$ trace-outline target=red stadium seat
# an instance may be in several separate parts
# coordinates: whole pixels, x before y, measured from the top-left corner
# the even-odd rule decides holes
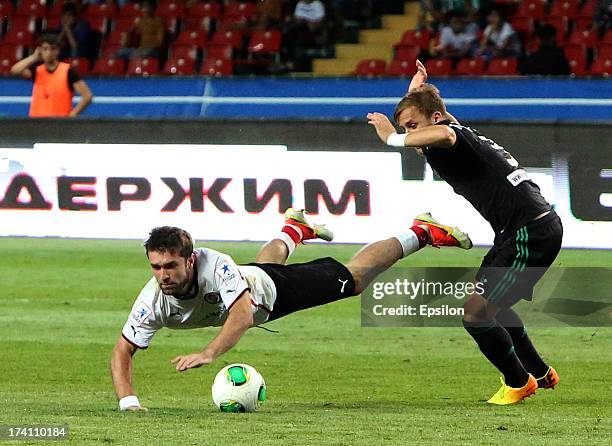
[[[203,30],[208,31],[212,28],[212,24],[221,17],[221,5],[218,3],[205,3],[199,2],[190,8],[183,18],[183,26],[185,30]]]
[[[8,19],[13,13],[14,9],[12,3],[8,0],[0,0],[0,25],[2,25],[4,20]]]
[[[509,20],[514,30],[518,33],[521,38],[523,42],[533,35],[534,31],[534,18],[527,16],[514,16]]]
[[[50,14],[55,15],[61,15],[62,9],[64,5],[67,2],[64,0],[54,0],[53,5],[50,9]]]
[[[518,68],[518,63],[516,58],[495,58],[490,61],[489,67],[486,72],[487,75],[494,76],[511,76],[518,75],[517,66]]]
[[[200,48],[204,48],[207,42],[207,33],[202,31],[182,31],[177,37],[175,41],[174,40],[174,45],[194,45]]]
[[[612,59],[612,44],[604,43],[597,45],[595,53],[597,59],[598,58],[605,58]]]
[[[112,32],[107,36],[105,43],[110,44],[121,44],[121,43],[123,36],[126,32],[124,31],[117,30]]]
[[[185,8],[183,3],[176,0],[163,0],[158,3],[155,12],[156,15],[162,17],[167,15],[177,17],[183,16],[185,12]]]
[[[6,44],[1,41],[3,40],[0,40],[0,58],[7,58],[20,59],[21,57],[21,53],[17,54],[15,47],[11,44]]]
[[[94,16],[102,16],[110,19],[114,18],[117,14],[118,10],[117,6],[113,3],[112,4],[106,3],[99,3],[97,4],[90,4],[86,9],[84,14],[86,18]]]
[[[24,49],[30,47],[26,47],[9,43],[5,43],[0,39],[0,58],[7,59],[21,60],[23,57],[28,54],[24,54]]]
[[[217,59],[231,60],[233,52],[231,45],[217,44],[209,44],[206,49],[206,58]]]
[[[132,1],[125,4],[119,11],[118,16],[123,17],[137,17],[141,15],[141,4],[135,1]]]
[[[65,60],[65,62],[70,64],[72,68],[74,68],[80,76],[84,76],[90,73],[90,63],[89,59],[85,58],[70,58]]]
[[[20,2],[15,11],[15,15],[20,15],[33,17],[40,18],[44,17],[48,13],[47,9],[46,2],[42,1],[32,0],[24,0]]]
[[[569,18],[573,18],[577,16],[579,11],[580,4],[580,0],[555,0],[550,9],[549,14],[552,16],[564,16]]]
[[[386,71],[386,75],[391,76],[413,76],[416,72],[416,66],[414,62],[415,61],[399,60],[396,59],[391,62]]]
[[[484,74],[485,70],[485,60],[482,58],[474,58],[470,59],[463,59],[459,61],[455,70],[455,74],[459,75],[476,76],[480,76]]]
[[[172,58],[176,59],[180,58],[185,59],[190,59],[195,61],[197,58],[199,50],[200,50],[198,46],[194,45],[190,45],[178,44],[176,43],[171,46],[170,51]]]
[[[359,62],[356,67],[352,74],[358,76],[380,76],[385,74],[386,68],[386,61],[382,59],[366,59]]]
[[[61,21],[61,16],[56,14],[48,14],[44,19],[44,29],[55,29],[59,28]]]
[[[577,44],[586,46],[588,48],[592,48],[596,45],[598,37],[597,38],[597,33],[589,29],[585,30],[574,30],[570,35],[568,39],[568,44]]]
[[[114,21],[114,32],[125,32],[129,31],[135,27],[140,20],[140,16],[129,16],[131,15],[124,16],[120,13],[118,17]]]
[[[612,29],[608,29],[605,33],[601,41],[601,43],[605,43],[612,44]]]
[[[93,69],[92,68],[91,74],[100,75],[104,75],[119,76],[124,75],[126,62],[122,59],[109,58],[105,57],[100,57],[96,62]]]
[[[231,60],[223,59],[211,58],[207,58],[203,63],[199,74],[210,76],[229,76],[233,74],[233,65]]]
[[[32,32],[25,30],[15,29],[11,29],[4,37],[2,41],[3,44],[11,44],[15,46],[20,46],[24,48],[30,48],[34,43],[34,38]]]
[[[2,74],[6,75],[10,73],[10,68],[16,63],[17,59],[13,57],[0,56],[0,74]]]
[[[564,47],[564,53],[569,64],[571,73],[577,76],[584,76],[587,72],[586,68],[587,62],[586,53],[586,49],[584,45],[576,44],[569,44]]]
[[[86,20],[93,31],[101,32],[102,36],[106,34],[110,26],[110,20],[108,17],[100,15],[87,15]]]
[[[591,67],[590,72],[591,75],[608,76],[612,75],[612,58],[599,58],[595,60]]]
[[[8,0],[0,0],[0,37],[5,28],[14,9],[12,3]]]
[[[453,64],[450,59],[442,58],[438,58],[434,59],[426,60],[425,65],[426,69],[429,75],[436,76],[448,76],[453,74]]]
[[[425,30],[406,30],[403,34],[401,39],[397,46],[407,45],[409,46],[413,46],[415,45],[428,52],[430,43],[431,35],[429,31]]]
[[[592,17],[578,17],[573,20],[575,30],[584,30],[591,29],[594,21]]]
[[[232,48],[238,50],[242,47],[243,37],[243,33],[239,31],[218,31],[213,34],[211,41],[213,44],[224,45],[231,45]]]
[[[592,28],[594,20],[597,10],[597,0],[586,0],[576,16],[574,18],[575,29],[584,30]]]
[[[420,53],[421,49],[419,46],[413,45],[402,45],[395,46],[395,52],[394,59],[404,61],[412,61],[414,65],[414,63],[418,57]]]
[[[546,13],[546,0],[528,0],[520,2],[516,15],[522,16],[526,16],[531,17],[536,20],[540,20],[543,19]]]
[[[229,17],[240,18],[250,18],[254,17],[257,11],[257,7],[255,3],[243,2],[231,2],[226,4],[225,8],[223,12],[223,16],[224,20]]]
[[[152,57],[146,57],[142,58],[134,58],[129,61],[127,69],[127,75],[148,76],[158,74],[159,70],[159,59]]]
[[[167,61],[165,65],[163,70],[163,74],[170,75],[193,75],[195,70],[195,60],[188,58],[172,58]]]
[[[162,18],[167,32],[174,35],[178,30],[179,22],[184,14],[184,5],[176,0],[162,0],[158,5],[156,9],[156,15]]]
[[[263,54],[266,55],[272,55],[275,59],[280,60],[280,53],[282,33],[277,30],[255,30],[252,34],[247,48],[250,57]]]

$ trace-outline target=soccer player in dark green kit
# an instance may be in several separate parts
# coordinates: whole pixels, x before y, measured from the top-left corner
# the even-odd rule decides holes
[[[501,146],[470,128],[463,126],[448,112],[438,90],[433,86],[425,83],[427,76],[424,66],[417,60],[417,72],[411,82],[408,93],[399,103],[394,114],[395,120],[406,132],[398,134],[388,118],[380,113],[368,113],[369,124],[373,125],[382,141],[394,147],[412,147],[425,156],[431,167],[460,195],[467,199],[491,225],[495,233],[494,245],[483,260],[476,278],[482,284],[485,292],[472,294],[464,305],[464,327],[473,338],[486,358],[503,374],[501,387],[487,402],[502,405],[517,403],[534,394],[538,388],[552,388],[558,384],[559,377],[555,370],[544,362],[534,347],[521,319],[511,307],[521,299],[531,300],[534,286],[555,259],[561,247],[563,230],[560,218],[541,194],[539,188],[511,155]]]

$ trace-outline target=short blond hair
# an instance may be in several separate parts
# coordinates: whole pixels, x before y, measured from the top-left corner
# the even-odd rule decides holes
[[[446,108],[439,91],[436,87],[430,84],[425,84],[417,89],[412,90],[405,96],[401,100],[396,107],[394,113],[394,119],[397,123],[400,113],[412,105],[421,113],[430,118],[436,111],[446,115]]]

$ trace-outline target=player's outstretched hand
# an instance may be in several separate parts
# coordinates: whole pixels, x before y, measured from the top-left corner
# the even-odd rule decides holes
[[[382,142],[386,144],[388,138],[391,134],[396,132],[395,128],[386,115],[380,113],[374,112],[376,113],[368,113],[367,116],[368,120],[368,124],[375,126],[376,131]]]
[[[410,83],[408,90],[409,92],[423,86],[427,80],[427,72],[425,67],[421,61],[417,59],[416,62],[417,71],[413,77]]]
[[[172,364],[176,364],[176,371],[184,371],[192,368],[196,368],[212,363],[214,359],[212,357],[208,356],[203,353],[193,353],[195,354],[184,355],[180,355],[172,359],[171,362]]]

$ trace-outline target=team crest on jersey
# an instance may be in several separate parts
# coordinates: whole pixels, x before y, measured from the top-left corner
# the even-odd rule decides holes
[[[132,312],[131,316],[134,321],[139,325],[143,323],[152,313],[152,311],[146,304],[141,302],[136,307]]]
[[[212,292],[204,295],[204,300],[208,303],[213,305],[218,304],[222,301],[220,294],[217,292]]]

